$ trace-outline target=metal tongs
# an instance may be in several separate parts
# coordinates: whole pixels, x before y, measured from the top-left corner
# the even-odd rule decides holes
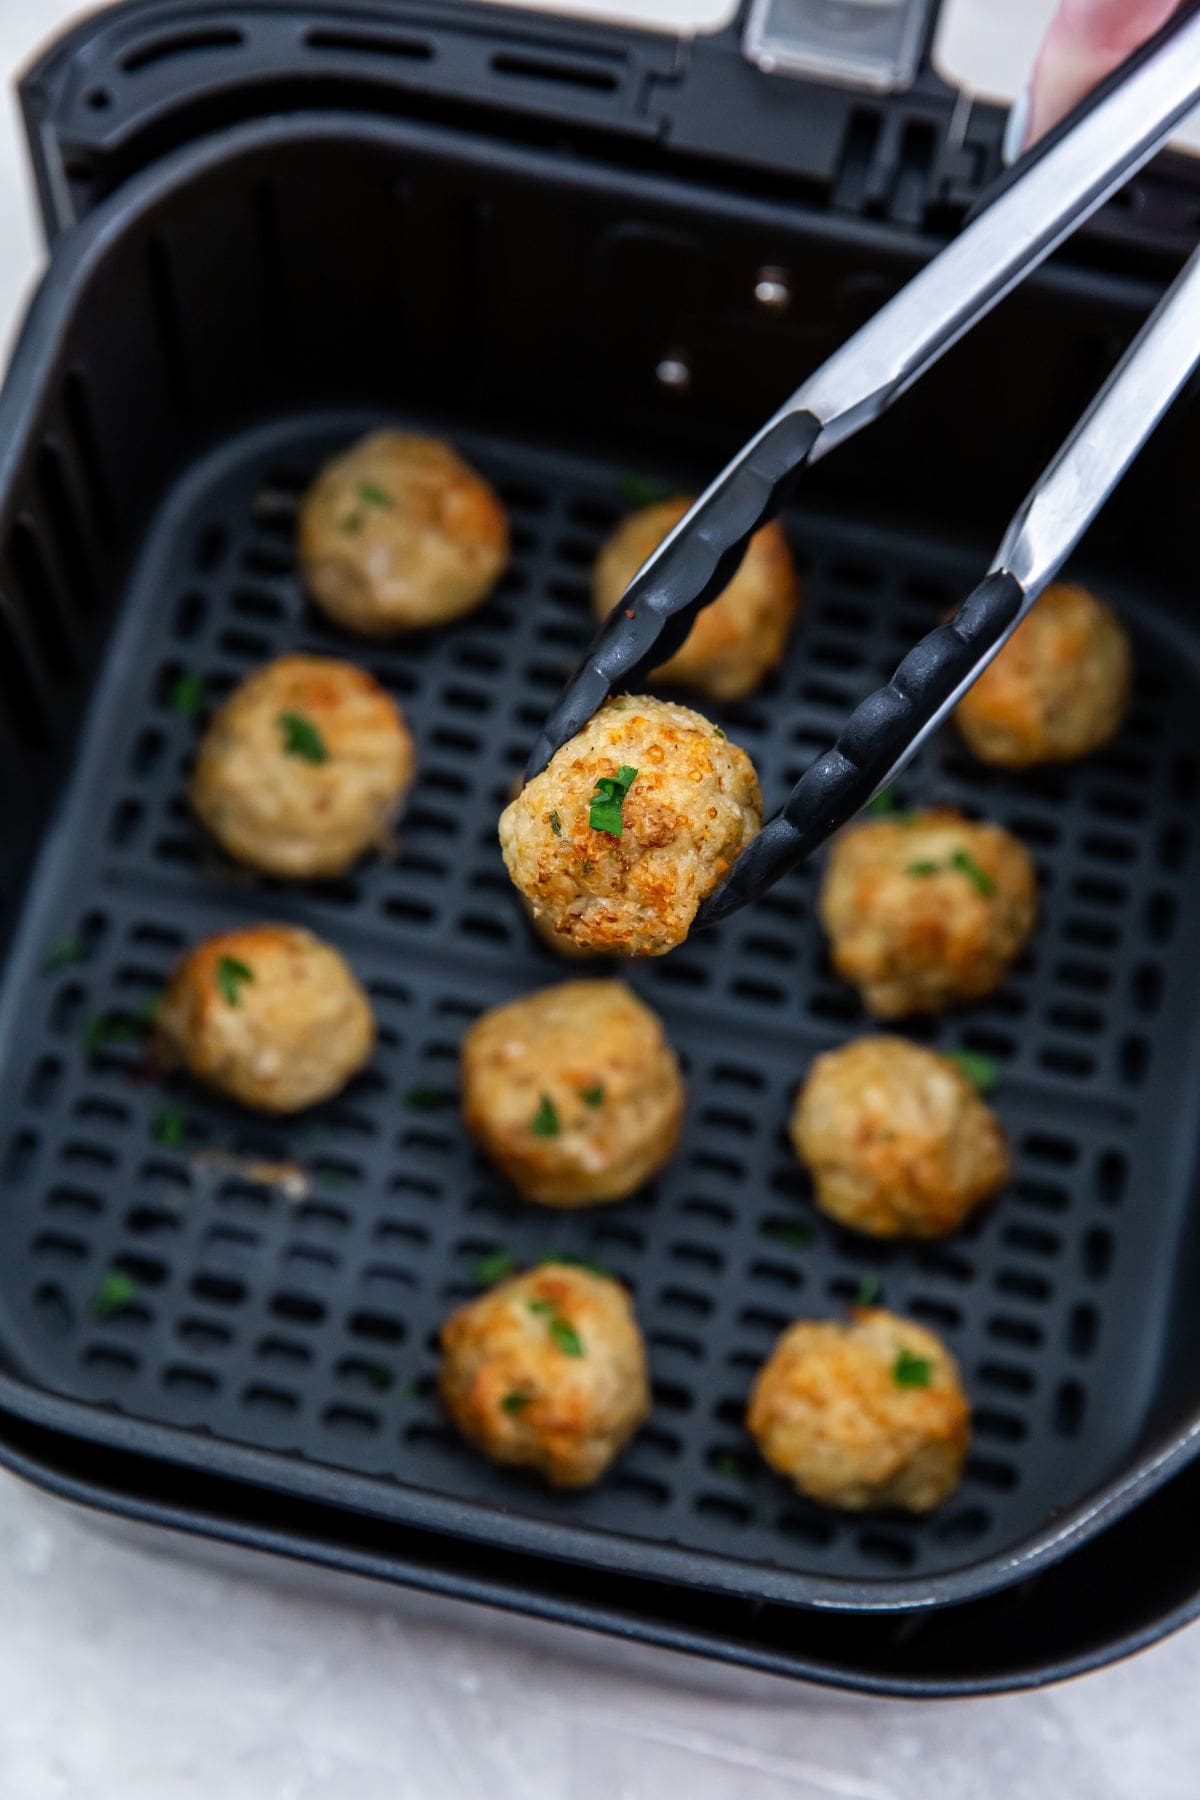
[[[1200,98],[1200,0],[1192,0],[1050,137],[1017,165],[988,206],[942,252],[806,381],[712,484],[639,572],[550,714],[531,754],[526,779],[539,772],[607,698],[677,650],[698,612],[731,581],[751,535],[777,510],[798,473],[879,415],[1145,163]],[[1186,266],[1014,518],[987,575],[954,616],[911,649],[888,684],[859,704],[833,747],[815,760],[697,916],[696,925],[713,924],[758,896],[844,824],[896,776],[987,666],[1048,585],[1200,361],[1200,250]]]

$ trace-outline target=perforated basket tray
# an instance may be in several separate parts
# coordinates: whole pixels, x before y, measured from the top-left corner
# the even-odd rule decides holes
[[[981,773],[948,738],[906,783],[906,796],[978,808],[1016,831],[1039,857],[1043,915],[1032,953],[996,997],[915,1035],[995,1056],[1017,1171],[1003,1199],[949,1243],[883,1247],[839,1231],[817,1215],[783,1130],[796,1085],[813,1053],[865,1026],[855,998],[830,975],[811,907],[816,871],[805,871],[721,932],[627,973],[666,1023],[688,1069],[689,1117],[682,1151],[660,1181],[628,1204],[564,1218],[520,1203],[472,1149],[454,1111],[412,1111],[410,1089],[454,1090],[458,1036],[480,1010],[566,972],[526,931],[499,858],[494,824],[533,727],[588,635],[587,570],[623,505],[610,470],[457,432],[457,443],[496,482],[515,521],[516,561],[496,598],[462,625],[392,647],[353,646],[405,707],[423,756],[397,859],[308,890],[255,881],[221,864],[189,818],[185,783],[201,723],[172,707],[180,674],[202,673],[214,702],[255,665],[289,647],[345,653],[347,642],[305,607],[292,551],[297,499],[325,454],[373,422],[361,416],[287,422],[228,444],[194,471],[155,523],[103,673],[77,772],[8,974],[1,1037],[7,1231],[23,1252],[0,1268],[0,1331],[30,1380],[126,1411],[542,1518],[743,1559],[748,1583],[762,1566],[840,1577],[932,1574],[1006,1552],[1118,1467],[1136,1441],[1159,1359],[1156,1319],[1128,1325],[1172,1261],[1182,1188],[1172,1169],[1192,1148],[1187,1056],[1155,1057],[1158,1032],[1185,1043],[1194,1011],[1195,933],[1183,901],[1196,770],[1186,743],[1200,675],[1141,608],[1125,606],[1137,642],[1139,700],[1122,740],[1087,766],[1018,781]],[[654,1364],[655,1418],[594,1492],[557,1496],[479,1460],[441,1419],[433,1385],[438,1321],[475,1287],[474,1264],[500,1245],[524,1261],[555,1250],[599,1258],[632,1287]],[[931,1519],[847,1519],[799,1500],[756,1461],[740,1425],[749,1383],[779,1331],[799,1312],[838,1313],[868,1271],[880,1274],[882,1301],[937,1328],[957,1354],[975,1405],[975,1442],[960,1495]],[[379,1055],[343,1098],[292,1124],[261,1123],[175,1082],[145,1080],[136,1039],[88,1034],[90,1021],[131,1022],[184,946],[205,932],[256,915],[302,921],[339,944],[370,986],[382,1029]],[[865,689],[969,582],[971,571],[914,544],[841,535],[800,514],[789,521],[808,591],[806,618],[782,675],[751,704],[721,715],[777,793]],[[301,1201],[230,1169],[219,1156],[300,1163],[311,1191]],[[136,1300],[98,1319],[93,1297],[112,1268],[135,1278]],[[78,931],[84,961],[46,973],[46,951]],[[187,1114],[184,1146],[155,1141],[167,1104]]]
[[[627,973],[662,1016],[688,1067],[690,1113],[680,1157],[632,1203],[563,1218],[520,1204],[467,1144],[454,1110],[410,1111],[412,1088],[452,1088],[461,1029],[483,1007],[569,972],[527,934],[498,857],[495,821],[537,722],[588,635],[588,573],[599,543],[621,514],[629,444],[664,485],[694,484],[881,292],[929,253],[925,241],[654,168],[438,123],[329,114],[270,119],[212,135],[132,178],[61,241],[0,406],[0,749],[17,775],[1,798],[20,902],[0,1003],[0,1164],[9,1252],[0,1266],[0,1404],[49,1418],[56,1431],[464,1540],[754,1600],[896,1609],[967,1597],[1029,1572],[1128,1506],[1192,1451],[1197,1396],[1189,1368],[1190,1295],[1175,1281],[1194,1227],[1197,919],[1185,903],[1193,873],[1199,663],[1186,551],[1167,527],[1195,462],[1177,432],[1123,515],[1138,520],[1143,578],[1123,592],[1107,551],[1093,572],[1122,605],[1135,638],[1139,699],[1121,741],[1087,765],[1015,781],[977,769],[947,737],[906,784],[904,799],[956,801],[1005,822],[1033,849],[1043,877],[1042,920],[1030,955],[998,995],[916,1034],[995,1055],[1018,1167],[1008,1193],[956,1240],[927,1248],[868,1245],[816,1217],[783,1127],[810,1056],[865,1027],[854,997],[831,976],[811,913],[817,870],[804,871],[726,929]],[[787,519],[807,586],[806,615],[781,676],[721,722],[753,755],[772,803],[913,639],[978,578],[995,527],[1061,423],[1073,417],[1153,294],[1153,285],[1058,268],[1022,293],[859,448],[816,473],[810,509]],[[408,711],[423,760],[398,856],[331,885],[274,887],[222,866],[188,817],[186,775],[201,723],[172,705],[181,673],[203,676],[211,704],[265,657],[304,645],[360,658]],[[655,1416],[604,1484],[566,1496],[490,1466],[454,1439],[433,1396],[436,1329],[493,1248],[594,1255],[631,1285],[650,1348]],[[887,1304],[932,1323],[960,1359],[977,1413],[974,1450],[960,1495],[930,1519],[845,1519],[804,1504],[754,1460],[740,1422],[752,1374],[792,1316],[839,1312],[871,1271]],[[335,635],[304,605],[292,550],[297,499],[324,455],[382,417],[447,433],[499,486],[515,522],[515,563],[494,599],[457,627],[381,647]],[[144,1079],[134,1016],[190,940],[252,916],[299,919],[339,943],[372,989],[383,1037],[371,1070],[336,1103],[290,1125],[261,1124],[178,1082]],[[1003,425],[1014,407],[1012,376],[1035,329],[1048,348],[1042,408],[1017,447],[996,431],[981,469],[953,432],[963,389]],[[794,317],[766,318],[752,304],[754,270],[781,262],[806,275]],[[29,879],[21,866],[86,685],[91,709]],[[299,1163],[309,1186],[300,1200],[229,1167],[226,1157]],[[686,351],[695,379],[684,397],[659,388],[653,370],[670,347]],[[134,1278],[133,1303],[99,1318],[95,1300],[113,1269]],[[189,1121],[184,1145],[163,1143],[155,1122],[177,1105]],[[84,959],[47,971],[52,947],[78,931]],[[885,529],[886,499],[906,508],[907,530]],[[966,547],[943,537],[951,504]]]

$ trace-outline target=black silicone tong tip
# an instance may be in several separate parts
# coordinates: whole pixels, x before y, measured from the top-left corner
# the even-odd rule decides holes
[[[542,771],[556,751],[577,734],[611,693],[624,690],[675,652],[684,640],[698,610],[719,595],[734,576],[753,533],[780,509],[791,480],[803,467],[821,432],[820,422],[809,412],[781,414],[707,495],[681,531],[640,573],[596,636],[582,664],[551,711],[532,750],[526,769],[526,782]]]
[[[989,574],[950,621],[935,628],[906,655],[888,684],[867,697],[851,715],[834,746],[810,764],[783,807],[737,861],[726,882],[700,908],[692,929],[713,925],[758,897],[853,817],[907,758],[1019,617],[1025,592],[1013,575],[1002,571]]]

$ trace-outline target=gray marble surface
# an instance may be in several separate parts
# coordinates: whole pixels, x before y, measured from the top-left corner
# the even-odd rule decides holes
[[[1200,1629],[1190,1631],[1127,1664],[1044,1694],[952,1704],[871,1703],[555,1633],[520,1634],[505,1620],[467,1611],[444,1623],[400,1611],[300,1598],[265,1581],[231,1577],[117,1544],[9,1478],[0,1478],[0,1797],[4,1800],[527,1800],[728,1800],[1113,1800],[1193,1800],[1200,1786]],[[952,0],[942,36],[943,61],[982,92],[1014,93],[1048,7],[1044,0]],[[0,336],[6,337],[37,266],[37,238],[12,103],[0,123]],[[67,0],[0,0],[0,65],[13,70],[76,10]],[[728,0],[597,0],[574,9],[701,25],[719,22]]]

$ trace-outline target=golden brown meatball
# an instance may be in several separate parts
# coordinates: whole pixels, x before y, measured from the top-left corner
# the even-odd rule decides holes
[[[572,1266],[549,1264],[507,1280],[455,1312],[442,1329],[441,1396],[457,1427],[471,1443],[499,1462],[532,1467],[557,1486],[583,1486],[596,1481],[649,1415],[650,1393],[643,1340],[628,1295],[617,1281]]]
[[[727,588],[700,613],[680,650],[652,673],[655,679],[690,686],[719,700],[732,701],[748,696],[781,660],[799,601],[799,589],[792,559],[781,525],[773,521],[754,534],[739,570]],[[594,571],[593,602],[597,616],[604,619],[615,608],[639,570],[693,504],[684,497],[648,506],[627,517],[602,549]]]
[[[265,924],[229,931],[201,942],[182,958],[173,974],[156,1019],[157,1030],[194,1076],[250,1108],[279,1113],[295,1112],[336,1094],[368,1061],[374,1045],[374,1024],[369,1000],[340,953],[305,930],[280,924]]]
[[[244,863],[277,876],[296,879],[342,873],[368,849],[384,846],[415,772],[415,748],[399,708],[368,672],[340,660],[292,654],[278,659],[247,678],[215,716],[200,748],[191,793],[194,811],[231,856]]]
[[[1062,584],[1050,586],[955,710],[956,724],[972,751],[985,762],[1007,768],[1080,758],[1108,742],[1119,729],[1128,705],[1132,678],[1132,659],[1127,635],[1112,609],[1082,587]]]
[[[857,1231],[877,1236],[940,1237],[959,1228],[973,1209],[1008,1179],[1009,1158],[1002,1126],[958,1065],[953,1060],[894,1036],[869,1036],[816,1058],[797,1100],[791,1123],[792,1143],[812,1174],[817,1205],[832,1218]]]
[[[684,940],[701,901],[718,885],[761,826],[761,792],[749,757],[699,714],[674,703],[643,696],[624,696],[608,701],[505,810],[500,819],[500,841],[508,873],[539,919],[584,950],[627,955],[661,955]]]
[[[756,1380],[746,1420],[765,1460],[809,1498],[851,1512],[894,1505],[919,1514],[938,1506],[957,1487],[969,1440],[970,1411],[954,1360],[932,1332],[881,1309],[857,1309],[847,1324],[801,1320],[786,1330]]]
[[[525,1197],[550,1206],[571,1207],[626,1198],[668,1162],[678,1143],[686,1095],[677,1062],[657,1017],[620,981],[569,981],[514,1001],[485,1013],[465,1035],[461,1055],[463,1100],[467,1127]]]
[[[953,809],[941,809],[868,821],[845,829],[834,842],[821,889],[819,911],[838,973],[858,988],[868,1009],[881,1019],[938,1010],[962,1000],[981,997],[995,989],[1032,932],[1036,909],[1036,874],[1030,857],[1016,838],[998,826],[971,822]]]
[[[300,518],[299,545],[303,574],[314,600],[335,622],[363,635],[384,636],[454,620],[477,606],[492,590],[509,561],[509,531],[504,509],[490,486],[440,440],[396,431],[377,431],[339,456],[322,471],[305,499]]]

